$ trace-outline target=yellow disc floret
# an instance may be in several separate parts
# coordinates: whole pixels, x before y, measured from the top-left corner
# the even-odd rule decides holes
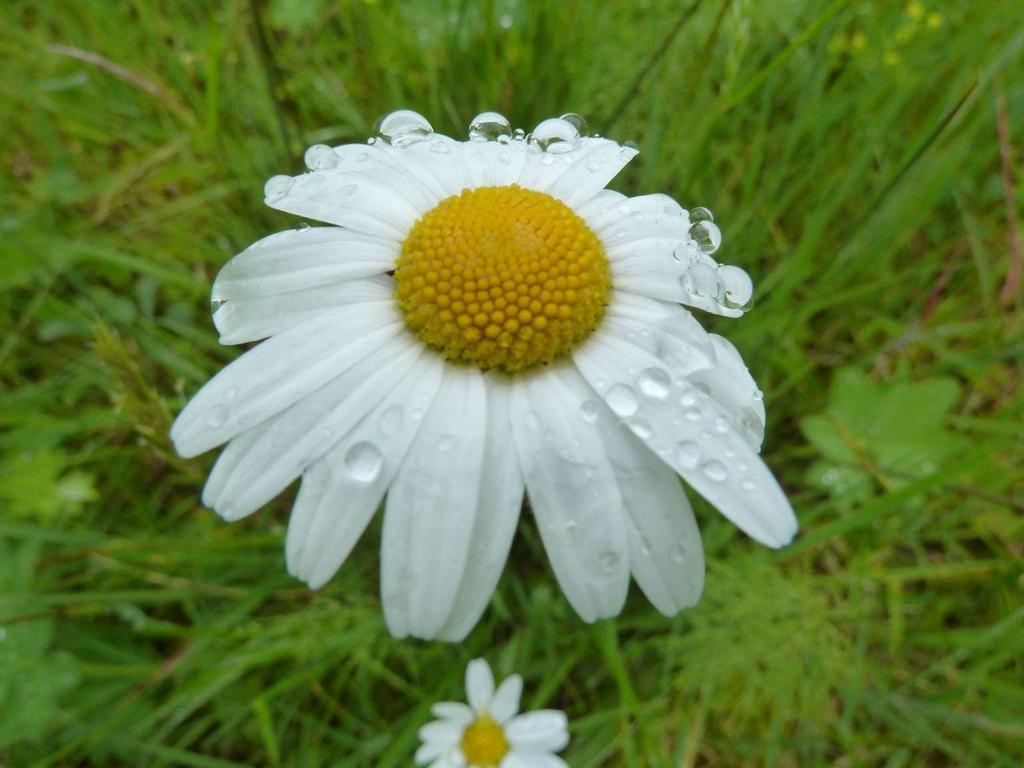
[[[509,744],[502,728],[488,714],[481,714],[464,730],[460,745],[461,750],[468,764],[480,768],[493,768],[498,765],[509,751]]]
[[[408,327],[424,342],[452,361],[513,372],[551,361],[572,349],[596,328],[603,315],[611,285],[607,258],[595,233],[567,205],[547,194],[514,186],[475,188],[443,200],[416,223],[405,240],[395,269],[396,295]]]

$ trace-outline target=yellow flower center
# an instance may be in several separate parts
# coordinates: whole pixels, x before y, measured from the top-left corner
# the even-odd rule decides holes
[[[509,744],[501,727],[488,714],[481,714],[464,730],[460,746],[461,750],[469,765],[479,768],[495,768],[509,751]]]
[[[497,368],[510,373],[551,361],[575,347],[595,329],[603,316],[611,285],[607,258],[595,233],[568,206],[548,194],[513,186],[475,188],[443,200],[416,223],[403,243],[395,271],[396,295],[408,327],[426,344],[440,351],[447,359],[487,369]]]

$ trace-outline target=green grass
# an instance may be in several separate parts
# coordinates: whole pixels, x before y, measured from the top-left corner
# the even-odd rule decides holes
[[[1014,255],[1007,222],[1020,215],[1004,185],[997,117],[1001,112],[1016,148],[1010,175],[1020,185],[1024,139],[1024,45],[1019,2],[927,2],[922,15],[898,2],[752,0],[636,3],[300,0],[71,3],[7,0],[0,8],[0,197],[0,764],[15,766],[408,766],[431,701],[460,696],[463,665],[477,655],[526,677],[525,705],[564,707],[573,725],[567,760],[573,766],[1018,766],[1024,763],[1024,419],[1021,293],[999,300]],[[365,140],[377,115],[401,105],[420,110],[441,130],[461,137],[472,114],[495,107],[525,127],[569,109],[589,116],[593,132],[639,142],[641,155],[613,185],[629,194],[659,191],[714,210],[726,236],[721,259],[748,268],[759,287],[755,309],[743,320],[701,319],[736,342],[765,392],[770,421],[764,454],[790,494],[802,523],[801,539],[781,553],[762,550],[701,502],[697,507],[710,563],[706,593],[699,607],[666,621],[635,590],[619,620],[588,627],[577,619],[557,589],[532,522],[524,518],[503,580],[480,625],[461,646],[392,640],[385,631],[377,595],[379,528],[372,528],[335,580],[315,594],[286,575],[282,548],[290,495],[244,522],[227,526],[199,504],[200,487],[214,457],[179,460],[166,437],[171,418],[205,379],[239,352],[219,347],[209,317],[208,289],[220,265],[249,242],[296,221],[262,206],[262,184],[271,174],[298,172],[306,144]]]

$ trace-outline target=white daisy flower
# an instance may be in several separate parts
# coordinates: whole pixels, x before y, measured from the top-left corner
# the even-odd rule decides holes
[[[317,589],[339,569],[385,496],[381,561],[382,603],[393,635],[459,640],[469,632],[486,606],[507,558],[525,492],[559,583],[576,612],[588,622],[620,613],[631,574],[655,606],[668,616],[697,602],[705,568],[698,528],[677,474],[751,537],[773,548],[788,543],[798,528],[789,502],[759,455],[766,417],[761,394],[732,344],[703,329],[684,305],[731,317],[741,316],[753,290],[745,271],[713,260],[721,235],[706,209],[685,210],[664,194],[627,197],[604,187],[638,151],[610,140],[581,135],[582,120],[574,115],[542,121],[528,138],[495,112],[478,116],[465,143],[433,132],[423,116],[405,110],[388,115],[370,145],[314,146],[305,153],[310,173],[270,178],[265,190],[268,206],[334,225],[285,231],[262,239],[228,262],[213,284],[214,321],[226,345],[263,341],[215,376],[185,406],[170,434],[185,458],[227,443],[204,488],[203,501],[230,522],[250,514],[302,477],[285,544],[289,571]]]
[[[514,674],[505,679],[496,690],[492,672],[486,661],[477,658],[468,665],[466,675],[466,689],[468,705],[455,702],[439,702],[432,707],[432,713],[439,719],[424,726],[419,733],[422,744],[415,756],[416,764],[439,768],[566,768],[566,763],[554,754],[569,743],[566,715],[558,710],[540,710],[518,714],[523,682],[520,676]]]

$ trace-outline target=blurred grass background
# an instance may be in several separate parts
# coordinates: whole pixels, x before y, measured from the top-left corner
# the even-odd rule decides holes
[[[1018,198],[1024,143],[1024,3],[742,0],[696,2],[217,0],[68,3],[7,0],[0,7],[0,289],[0,764],[12,766],[407,766],[433,700],[460,697],[464,663],[477,655],[526,677],[525,705],[563,707],[573,723],[567,760],[573,766],[1020,766],[1024,761],[1024,418]],[[185,462],[172,454],[166,430],[188,395],[238,351],[219,347],[209,318],[208,289],[220,265],[251,241],[297,222],[261,206],[265,178],[300,170],[305,145],[366,140],[377,115],[402,105],[422,111],[440,131],[463,137],[470,116],[493,107],[527,129],[554,113],[580,111],[597,134],[638,141],[642,154],[613,185],[626,193],[668,192],[687,206],[708,205],[726,233],[721,259],[749,269],[758,287],[755,309],[742,321],[700,318],[735,341],[765,392],[770,417],[765,456],[791,495],[803,527],[797,543],[777,554],[758,547],[702,503],[697,504],[710,566],[704,602],[670,621],[659,616],[635,590],[621,619],[590,627],[577,620],[556,588],[531,520],[523,519],[507,572],[481,624],[462,646],[392,641],[384,628],[377,596],[379,531],[373,527],[339,575],[317,594],[287,576],[282,558],[289,497],[240,524],[226,525],[198,503],[212,455]]]

